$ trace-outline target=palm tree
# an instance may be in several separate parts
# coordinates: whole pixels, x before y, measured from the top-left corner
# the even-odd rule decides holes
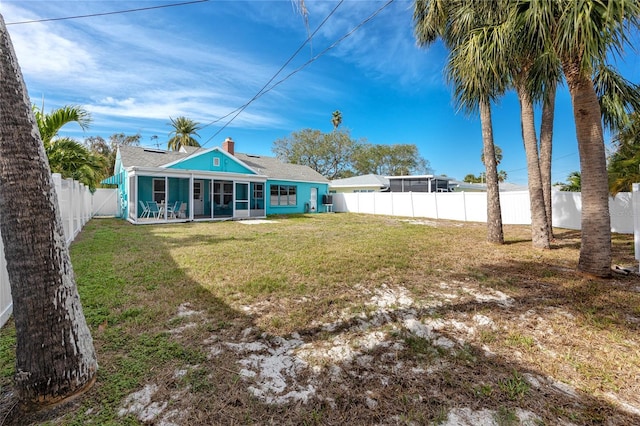
[[[614,133],[629,129],[637,118],[636,111],[640,111],[640,86],[633,83],[626,79],[610,66],[606,63],[602,63],[597,66],[593,79],[602,114],[603,125]]]
[[[340,111],[338,110],[337,110],[332,113],[332,123],[335,131],[341,125],[342,121],[342,115]]]
[[[581,192],[581,173],[578,171],[574,171],[569,174],[567,178],[567,184],[562,184],[560,189],[561,191],[576,192]]]
[[[72,139],[68,138],[58,138],[45,150],[48,157],[50,167],[53,173],[60,173],[63,178],[71,178],[85,184],[93,192],[96,188],[98,183],[105,178],[105,169],[108,163],[108,158],[93,152],[83,145]]]
[[[540,172],[542,183],[545,210],[547,218],[548,234],[550,239],[554,239],[552,220],[552,175],[551,171],[552,159],[553,124],[555,113],[555,101],[557,84],[552,83],[547,86],[543,96],[542,105],[542,114],[540,128]]]
[[[440,0],[416,0],[414,10],[415,34],[419,45],[429,45],[439,37],[451,51],[447,67],[447,75],[449,82],[453,84],[456,99],[460,107],[469,113],[479,112],[481,123],[487,186],[487,212],[488,242],[503,244],[504,241],[499,194],[497,166],[491,117],[491,102],[504,92],[507,82],[505,78],[508,74],[503,66],[506,62],[497,56],[506,51],[505,39],[500,37],[501,25],[504,20],[501,14],[507,10],[504,0],[495,0],[478,3]],[[480,3],[485,7],[475,7]]]
[[[503,155],[502,150],[499,145],[495,145],[495,151],[496,163],[498,166],[501,162],[503,158]],[[483,165],[484,165],[484,149],[481,153],[480,159]]]
[[[79,142],[67,137],[58,137],[59,131],[66,125],[70,123],[77,123],[83,130],[87,129],[92,120],[90,113],[80,106],[64,106],[47,114],[40,110],[34,105],[32,109],[52,172],[61,174],[63,178],[73,178],[85,184],[93,191],[102,178],[102,172],[106,159],[92,152]]]
[[[13,310],[16,332],[15,384],[19,398],[29,408],[60,402],[85,391],[95,382],[97,367],[96,356],[91,335],[83,314],[63,229],[55,190],[42,141],[40,137],[14,50],[3,19],[0,14],[0,110],[4,111],[0,125],[0,226],[13,302]]]
[[[522,135],[526,155],[528,178],[528,187],[530,203],[532,244],[535,248],[550,249],[550,217],[547,213],[543,188],[542,176],[535,123],[533,98],[527,86],[530,70],[525,65],[518,73],[514,73],[514,82],[520,103]]]
[[[168,142],[168,149],[171,150],[177,151],[184,146],[191,146],[198,147],[200,146],[199,142],[194,139],[192,135],[201,136],[196,132],[201,129],[198,123],[184,116],[180,116],[175,119],[170,118],[171,123],[169,124],[174,128],[169,134],[171,136]]]
[[[609,191],[614,196],[619,192],[626,191],[631,192],[633,183],[640,182],[640,118],[639,113],[633,113],[629,115],[628,124],[616,134],[615,138],[616,150],[609,158],[608,164],[609,184]]]
[[[610,51],[620,52],[628,40],[626,34],[629,26],[637,27],[640,14],[640,3],[628,0],[610,1],[579,1],[559,2],[551,0],[528,0],[520,2],[521,11],[531,12],[523,24],[547,38],[551,38],[553,51],[560,61],[572,101],[580,159],[582,191],[582,235],[578,269],[589,274],[606,277],[611,275],[611,232],[607,185],[602,184],[608,180],[602,121],[602,112],[594,83],[595,66],[606,62],[606,57]]]
[[[87,130],[92,120],[90,113],[80,106],[68,105],[62,107],[47,114],[40,110],[34,105],[32,108],[35,116],[42,141],[45,146],[50,145],[61,129],[61,128],[70,123],[74,122],[80,126],[82,130]]]

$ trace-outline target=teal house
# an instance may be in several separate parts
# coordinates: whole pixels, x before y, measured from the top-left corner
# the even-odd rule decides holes
[[[144,147],[120,146],[117,151],[114,174],[102,183],[117,185],[120,204],[120,216],[135,224],[152,223],[261,218],[276,214],[313,213],[329,211],[331,205],[321,203],[330,201],[328,180],[308,166],[284,163],[273,157],[236,153],[233,140],[227,137],[221,148],[184,147],[178,151],[168,151]]]

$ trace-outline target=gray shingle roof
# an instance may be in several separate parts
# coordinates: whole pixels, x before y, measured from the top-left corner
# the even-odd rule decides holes
[[[331,187],[358,187],[375,186],[385,188],[389,186],[389,181],[386,177],[374,174],[366,174],[368,175],[356,176],[342,179],[338,179],[331,181]]]
[[[307,181],[328,183],[327,179],[308,166],[284,163],[273,157],[235,153],[235,157],[260,174],[273,179]],[[186,152],[178,152],[132,146],[119,146],[123,168],[135,166],[144,167],[159,167],[166,164],[183,159],[196,152],[197,148],[187,147]]]
[[[187,157],[189,154],[181,152],[169,151],[142,147],[121,145],[123,146],[119,146],[121,162],[124,168],[135,166],[142,167],[159,167],[165,164]]]
[[[329,182],[325,177],[311,168],[305,165],[292,164],[283,162],[274,157],[262,156],[248,154],[236,153],[234,156],[260,174],[265,175],[272,179],[293,180],[320,182]]]

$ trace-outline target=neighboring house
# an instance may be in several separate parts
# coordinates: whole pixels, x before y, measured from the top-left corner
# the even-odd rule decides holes
[[[104,180],[103,184],[117,184],[121,208],[121,216],[133,223],[142,223],[172,221],[176,222],[249,218],[263,218],[269,215],[327,211],[319,201],[328,193],[329,181],[311,168],[302,165],[286,164],[272,157],[235,153],[233,140],[227,138],[221,147],[207,148],[185,147],[175,152],[143,147],[125,146],[118,147],[113,177]]]
[[[454,192],[487,192],[486,183],[471,183],[459,181],[452,181],[450,182],[450,186]],[[528,187],[525,185],[519,185],[507,182],[499,182],[499,192],[522,191],[528,191]]]
[[[389,181],[386,177],[374,174],[365,175],[333,180],[330,184],[330,192],[335,193],[371,192],[385,192],[389,190]]]
[[[361,192],[450,192],[449,183],[450,179],[444,176],[424,175],[400,176],[382,176],[374,174],[366,174],[368,175],[357,176],[349,178],[333,180],[330,184],[331,192],[338,193]]]
[[[409,176],[387,176],[389,183],[389,188],[390,192],[450,192],[449,183],[451,179],[445,176],[427,175],[413,175]]]

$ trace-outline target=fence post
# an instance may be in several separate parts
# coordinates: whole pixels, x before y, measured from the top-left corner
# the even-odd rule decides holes
[[[73,190],[73,179],[67,178],[65,180],[67,184],[66,193],[67,191],[67,204],[66,208],[68,213],[68,225],[69,223],[68,233],[66,236],[67,245],[73,240],[74,230],[75,229],[74,225]]]
[[[58,201],[58,206],[60,213],[61,219],[63,222],[63,232],[65,232],[65,239],[66,237],[66,233],[64,227],[64,215],[67,210],[67,206],[65,206],[64,201],[64,195],[62,185],[62,179],[61,174],[57,173],[52,173],[52,179],[54,183],[55,191],[57,195]]]
[[[74,204],[76,207],[76,221],[75,219],[76,226],[73,235],[72,239],[76,239],[75,238],[82,226],[81,222],[82,218],[82,213],[81,192],[83,184],[77,181],[74,181]]]
[[[639,263],[639,271],[640,269],[640,183],[634,183],[632,186],[632,201],[633,205],[634,227],[635,254],[635,258]]]
[[[463,202],[464,220],[466,223],[467,219],[466,200],[466,194],[463,190],[462,194]]]
[[[415,208],[414,203],[413,192],[410,192],[411,211],[412,217],[413,218],[415,218]]]
[[[78,232],[81,230],[85,223],[86,211],[86,202],[85,195],[86,187],[82,182],[79,185],[78,201],[80,212],[79,217],[79,221]]]
[[[58,200],[61,200],[61,185],[62,187],[61,178],[61,174],[57,173],[52,173],[52,179],[54,183],[55,190],[58,197]]]
[[[373,196],[373,214],[377,214],[376,207],[376,194],[374,191]]]
[[[12,302],[11,289],[7,270],[6,269],[6,263],[3,244],[0,238],[0,327],[2,327],[8,320],[12,313]]]
[[[440,219],[439,218],[438,200],[437,199],[438,195],[437,191],[434,195],[434,203],[436,220]]]

